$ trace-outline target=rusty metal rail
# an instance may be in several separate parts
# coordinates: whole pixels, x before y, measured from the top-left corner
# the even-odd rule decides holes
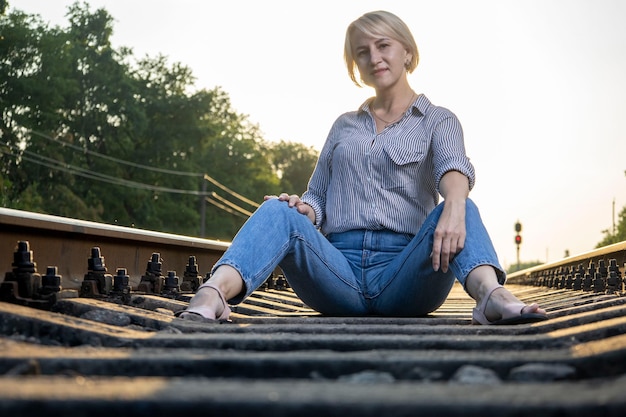
[[[430,416],[623,416],[626,412],[626,306],[624,279],[626,242],[510,275],[508,288],[525,302],[539,302],[552,316],[547,322],[516,326],[474,326],[470,324],[473,301],[456,285],[445,304],[428,317],[411,318],[355,317],[323,317],[305,306],[276,273],[243,304],[233,307],[232,322],[207,324],[177,320],[172,313],[186,306],[196,286],[228,243],[148,232],[0,209],[0,272],[6,272],[0,288],[0,415],[92,416],[229,415]],[[36,271],[36,265],[46,265],[45,273]],[[110,273],[105,264],[117,266]]]
[[[0,266],[5,271],[10,270],[16,245],[20,241],[27,241],[36,257],[37,265],[58,266],[58,274],[62,276],[64,288],[79,288],[84,276],[92,247],[99,247],[102,254],[109,263],[111,272],[115,273],[116,268],[125,268],[131,280],[131,286],[136,286],[145,270],[147,261],[151,259],[152,253],[160,253],[165,271],[172,270],[183,271],[188,262],[189,256],[195,256],[199,266],[205,269],[209,268],[227,248],[230,243],[213,240],[197,238],[97,223],[8,209],[0,207]]]
[[[597,293],[622,293],[625,288],[625,280],[624,267],[626,263],[626,242],[621,242],[578,255],[565,258],[558,261],[541,265],[508,275],[508,281],[525,285],[533,285],[589,291]]]

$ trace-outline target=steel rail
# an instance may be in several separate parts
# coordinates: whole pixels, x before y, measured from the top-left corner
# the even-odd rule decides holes
[[[0,273],[12,270],[13,255],[19,241],[28,241],[33,255],[33,261],[44,269],[48,266],[57,266],[65,288],[78,288],[87,270],[88,262],[92,248],[99,247],[106,263],[115,268],[108,268],[112,274],[118,268],[125,268],[131,280],[131,286],[137,286],[153,253],[159,253],[163,261],[164,270],[182,273],[189,260],[189,256],[194,256],[202,272],[206,272],[229,246],[229,242],[165,233],[36,213],[4,208],[0,208]]]

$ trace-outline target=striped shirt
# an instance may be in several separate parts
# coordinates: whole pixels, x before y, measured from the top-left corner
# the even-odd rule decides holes
[[[358,110],[341,115],[332,126],[302,200],[314,209],[316,216],[316,225],[325,234],[342,232],[355,229],[381,230],[386,229],[401,233],[416,234],[427,216],[439,202],[439,183],[444,173],[454,170],[468,176],[471,190],[475,180],[474,168],[466,156],[462,128],[457,118],[451,111],[434,105],[423,95],[419,95],[401,119],[377,134],[375,123],[369,108],[372,98],[368,99]]]

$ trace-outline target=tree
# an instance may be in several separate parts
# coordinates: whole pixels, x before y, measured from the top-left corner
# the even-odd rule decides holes
[[[67,179],[50,170],[48,166],[29,163],[34,156],[39,155],[63,158],[59,149],[49,150],[46,145],[35,141],[28,132],[33,129],[54,135],[59,125],[59,110],[66,103],[68,92],[76,91],[76,84],[70,74],[72,60],[67,51],[67,37],[62,31],[46,27],[37,16],[30,16],[20,12],[15,12],[0,18],[0,32],[4,38],[0,45],[0,105],[2,109],[1,130],[4,146],[2,157],[2,175],[10,186],[7,192],[14,207],[29,209],[35,211],[45,211],[46,201],[42,198],[30,198],[25,208],[20,196],[30,194],[47,194],[48,200],[55,196],[54,184],[68,184]]]
[[[195,91],[193,74],[189,68],[179,63],[170,64],[165,56],[149,57],[135,61],[129,48],[112,48],[113,18],[103,9],[91,11],[86,4],[75,3],[68,10],[68,28],[48,27],[38,17],[16,11],[0,16],[0,107],[2,111],[0,122],[0,205],[8,207],[181,234],[196,235],[199,231],[203,186],[209,195],[236,208],[209,204],[206,209],[207,237],[230,239],[265,195],[283,191],[302,192],[313,168],[316,155],[304,146],[285,142],[275,145],[264,140],[258,127],[232,108],[228,94],[219,88]]]
[[[270,163],[268,144],[263,140],[258,126],[249,122],[247,117],[232,110],[229,96],[220,89],[212,90],[213,98],[207,112],[201,119],[212,128],[212,135],[203,140],[197,154],[198,168],[220,183],[253,201],[260,203],[265,194],[275,193],[278,188],[279,180]],[[225,218],[221,209],[211,204],[207,213],[207,229],[221,236],[233,236],[247,218],[247,214],[235,213]],[[229,193],[217,188],[212,188],[218,197],[229,200],[250,213],[256,206],[242,202]]]
[[[306,146],[300,143],[282,141],[271,147],[271,155],[273,170],[279,174],[281,192],[300,194],[307,189],[308,182],[315,166],[318,157],[318,153],[314,148]]]
[[[618,215],[618,222],[616,226],[612,229],[608,229],[601,231],[605,235],[602,241],[599,242],[596,246],[596,248],[600,248],[608,245],[621,242],[626,240],[626,205]],[[625,177],[626,175],[626,171],[624,171]]]
[[[596,246],[596,248],[600,248],[608,245],[621,242],[626,240],[626,205],[618,215],[618,221],[616,225],[615,231],[611,230],[604,230],[603,232],[605,236]]]
[[[506,272],[508,273],[512,273],[530,268],[545,263],[538,260],[536,261],[522,262],[518,265],[517,263],[513,264],[508,267]]]

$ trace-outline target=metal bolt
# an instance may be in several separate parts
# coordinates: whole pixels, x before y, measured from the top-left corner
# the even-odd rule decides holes
[[[151,260],[147,263],[146,272],[149,275],[161,276],[162,270],[162,264],[160,255],[161,254],[156,252],[151,255]]]
[[[129,281],[130,279],[127,273],[127,269],[123,268],[118,268],[116,274],[113,278],[113,290],[119,292],[126,292],[130,290]]]
[[[14,261],[12,264],[15,273],[22,273],[27,272],[34,273],[36,270],[36,263],[32,262],[33,256],[33,252],[30,250],[28,241],[19,241],[16,251],[14,253]]]
[[[166,277],[165,276],[164,287],[164,292],[176,292],[180,291],[179,284],[179,279],[175,271],[168,271],[168,273]]]
[[[88,260],[88,270],[95,272],[105,272],[107,271],[104,260],[104,257],[101,256],[101,251],[99,247],[92,247],[91,252],[91,256]]]
[[[46,270],[46,274],[42,278],[42,285],[41,294],[47,294],[56,293],[61,291],[61,285],[62,279],[60,275],[58,275],[58,268],[55,266],[48,266]]]
[[[190,256],[183,275],[183,281],[181,285],[181,290],[195,292],[199,288],[202,283],[202,278],[198,272],[198,267],[195,256]]]

